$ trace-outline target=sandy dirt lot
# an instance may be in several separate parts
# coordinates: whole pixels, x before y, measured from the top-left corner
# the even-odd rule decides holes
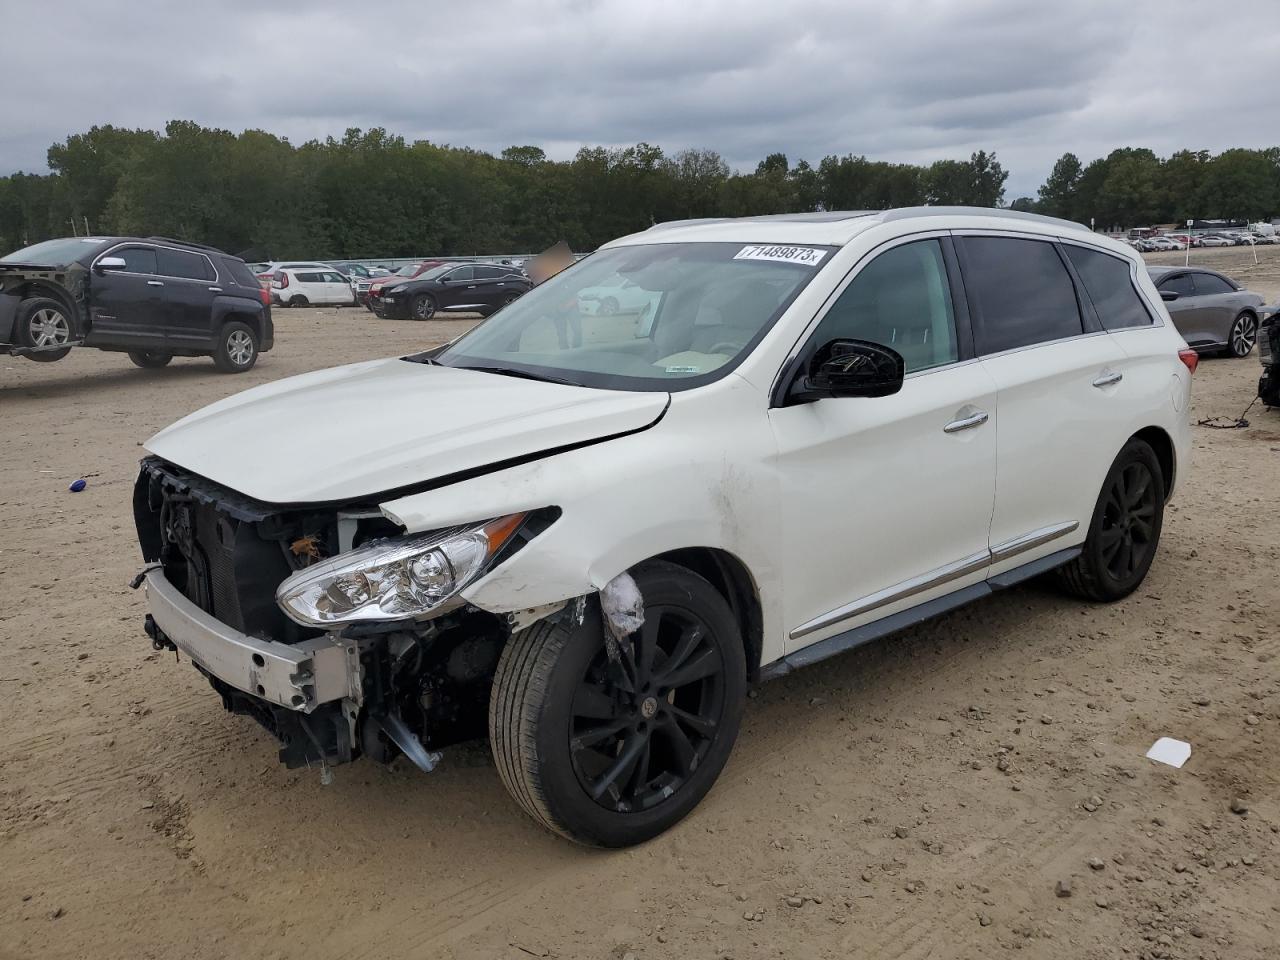
[[[885,641],[762,687],[750,702],[738,746],[717,788],[684,824],[640,849],[608,854],[576,848],[537,829],[506,796],[482,743],[450,751],[436,774],[356,763],[323,787],[317,771],[284,771],[269,738],[248,718],[230,716],[190,665],[153,652],[141,629],[143,600],[125,586],[139,565],[128,501],[142,439],[184,413],[253,384],[348,361],[405,352],[456,335],[468,322],[379,322],[361,310],[278,310],[278,347],[245,377],[219,375],[208,360],[179,360],[163,371],[136,370],[124,356],[81,351],[52,366],[0,356],[0,958],[34,958],[600,958],[987,958],[1011,951],[1042,958],[1275,958],[1280,937],[1280,413],[1254,408],[1248,430],[1196,430],[1194,464],[1170,510],[1155,568],[1137,595],[1115,606],[1085,606],[1036,583],[1006,592]],[[1196,376],[1192,417],[1239,413],[1252,398],[1260,367],[1255,360],[1204,360]],[[1280,248],[1266,248],[1256,269],[1248,250],[1194,251],[1193,260],[1217,265],[1280,300]],[[1190,740],[1194,753],[1182,771],[1153,764],[1142,755],[1161,734]],[[89,478],[85,493],[66,491],[78,476]]]

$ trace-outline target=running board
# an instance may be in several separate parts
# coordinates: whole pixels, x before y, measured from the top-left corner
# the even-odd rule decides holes
[[[799,668],[812,664],[913,626],[1003,589],[1007,588],[1066,564],[1080,555],[1083,547],[1077,546],[1062,550],[914,607],[846,631],[803,648],[762,668],[760,674],[762,682],[784,676]]]

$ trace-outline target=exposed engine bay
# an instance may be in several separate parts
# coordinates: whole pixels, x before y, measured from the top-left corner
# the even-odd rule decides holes
[[[196,608],[247,638],[300,648],[332,640],[354,661],[349,695],[313,704],[300,695],[282,705],[231,684],[191,656],[231,712],[251,716],[281,741],[280,760],[291,768],[317,763],[324,767],[364,756],[385,763],[402,753],[425,770],[433,768],[439,747],[484,736],[492,678],[502,650],[519,621],[462,604],[429,620],[351,624],[334,631],[306,628],[285,615],[276,601],[276,589],[290,576],[328,558],[405,532],[369,502],[291,507],[260,503],[155,457],[144,460],[134,493],[135,522],[146,563]],[[494,559],[495,564],[519,549],[554,520],[557,511],[532,512]],[[150,613],[145,627],[156,649],[182,649]]]

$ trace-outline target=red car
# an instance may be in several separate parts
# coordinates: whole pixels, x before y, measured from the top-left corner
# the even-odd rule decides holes
[[[419,263],[407,265],[400,268],[390,275],[374,278],[369,285],[367,297],[364,302],[366,307],[377,315],[382,308],[382,295],[385,288],[390,285],[395,285],[416,277],[425,271],[446,262],[439,260],[426,260]]]

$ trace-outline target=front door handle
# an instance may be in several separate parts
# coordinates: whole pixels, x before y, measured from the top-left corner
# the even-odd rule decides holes
[[[164,286],[164,282],[157,280],[148,280],[147,284],[151,286],[161,287]]]
[[[946,424],[943,429],[945,433],[951,434],[974,428],[980,426],[988,421],[989,417],[988,413],[984,411],[978,411],[968,416],[956,419]]]
[[[222,288],[218,286],[211,286],[207,289],[211,292],[219,293],[222,292]]]
[[[1124,373],[1111,371],[1105,371],[1092,381],[1092,385],[1097,388],[1102,388],[1114,385],[1122,381]]]

